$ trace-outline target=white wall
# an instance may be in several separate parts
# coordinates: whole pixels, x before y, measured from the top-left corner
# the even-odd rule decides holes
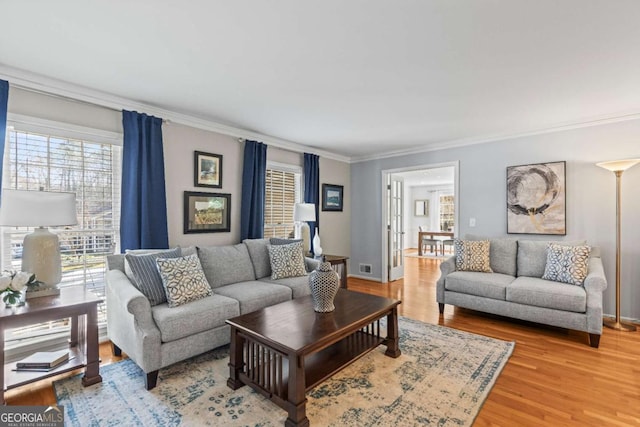
[[[381,171],[420,165],[459,161],[459,236],[472,232],[489,236],[506,236],[506,166],[563,160],[567,161],[566,175],[567,203],[567,237],[557,236],[510,235],[522,239],[587,239],[590,244],[600,246],[609,286],[605,294],[604,313],[613,313],[615,309],[615,179],[612,173],[594,165],[600,161],[627,158],[640,158],[640,120],[629,121],[545,134],[352,164],[351,169],[352,215],[352,262],[355,268],[361,263],[373,264],[372,279],[381,280],[381,229]],[[622,298],[622,315],[640,319],[640,216],[640,165],[623,173]],[[477,226],[470,229],[468,220],[475,217]]]
[[[350,256],[351,250],[351,235],[350,231],[351,209],[350,170],[350,164],[324,158],[320,158],[320,192],[322,188],[322,184],[331,184],[344,186],[343,197],[343,212],[329,211],[320,211],[319,215],[320,219],[320,228],[321,244],[324,254]],[[322,194],[320,194],[320,202],[322,205]],[[348,267],[351,272],[350,265],[348,260]]]

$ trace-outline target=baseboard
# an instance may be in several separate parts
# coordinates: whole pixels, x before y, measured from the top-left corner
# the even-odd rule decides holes
[[[628,323],[640,326],[640,319],[630,318],[621,316],[621,322],[626,323]],[[615,315],[609,314],[603,314],[603,320],[604,318],[608,319],[613,320],[615,319]]]
[[[382,281],[380,277],[375,277],[360,275],[352,274],[348,274],[347,278],[348,277],[351,277],[360,279],[372,281],[379,282],[381,283]]]

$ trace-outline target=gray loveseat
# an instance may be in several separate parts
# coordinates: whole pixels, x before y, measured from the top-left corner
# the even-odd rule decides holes
[[[307,276],[271,280],[271,267],[268,249],[269,239],[252,239],[236,245],[181,249],[183,256],[197,253],[207,280],[213,291],[213,295],[175,307],[170,308],[166,302],[152,306],[149,300],[131,281],[125,273],[125,255],[113,255],[108,257],[107,287],[106,291],[108,334],[117,355],[124,351],[146,374],[145,383],[148,390],[156,386],[158,369],[226,344],[230,342],[230,329],[225,323],[226,319],[257,310],[265,307],[310,294]],[[307,273],[317,267],[318,262],[305,257]]]
[[[437,299],[441,315],[444,311],[444,305],[448,304],[489,313],[570,329],[588,332],[591,346],[597,349],[602,331],[602,296],[607,284],[598,248],[592,248],[589,260],[588,274],[582,286],[542,280],[547,259],[546,250],[548,242],[508,239],[490,239],[490,263],[493,273],[465,271],[456,271],[455,255],[441,263],[441,276],[437,282]],[[467,236],[467,240],[481,240],[475,236]],[[555,242],[561,244],[568,244],[563,242]]]

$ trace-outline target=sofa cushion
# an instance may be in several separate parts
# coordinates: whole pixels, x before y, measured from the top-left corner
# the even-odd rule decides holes
[[[168,306],[172,308],[212,295],[212,290],[206,279],[197,255],[193,254],[185,257],[166,259],[160,258],[156,259],[157,267],[161,277],[165,291]]]
[[[296,243],[283,245],[269,245],[268,248],[271,265],[271,279],[274,280],[290,277],[306,276],[305,259],[303,253],[303,246],[301,241]]]
[[[478,241],[479,240],[489,240],[490,244],[490,266],[493,272],[516,276],[517,270],[517,259],[518,243],[516,239],[501,238],[491,239],[470,234],[468,234],[464,237],[468,240]]]
[[[547,250],[547,260],[544,273],[542,279],[561,282],[576,285],[582,285],[588,273],[589,259],[591,248],[588,246],[565,246],[549,243]]]
[[[454,243],[456,262],[456,269],[462,271],[470,271],[490,273],[492,272],[490,265],[490,244],[488,240],[478,241],[471,241],[456,239],[455,238]]]
[[[268,277],[259,280],[271,283],[289,287],[291,289],[293,298],[298,298],[304,296],[311,295],[311,290],[309,284],[309,279],[308,274],[304,276],[285,278],[276,280],[272,280]]]
[[[549,241],[518,240],[517,268],[517,276],[524,276],[540,278],[543,276],[546,264],[547,256],[546,250]],[[572,246],[585,245],[585,240],[580,241],[554,241],[553,243],[566,246]]]
[[[577,286],[531,277],[519,277],[507,287],[506,297],[507,301],[528,305],[581,313],[586,312],[586,292],[582,286]]]
[[[242,241],[246,245],[254,268],[255,278],[260,279],[271,275],[271,268],[268,250],[269,243],[269,239],[246,239]]]
[[[166,302],[166,296],[162,280],[157,268],[156,263],[156,258],[176,258],[181,256],[181,252],[180,248],[165,250],[154,250],[128,251],[125,255],[125,272],[135,287],[146,296],[152,306]]]
[[[171,309],[167,304],[163,304],[152,307],[152,316],[160,331],[162,342],[168,342],[222,326],[225,324],[225,320],[240,315],[239,301],[220,295],[214,295],[197,300]]]
[[[445,290],[500,300],[505,300],[507,287],[515,278],[511,276],[498,273],[488,273],[461,271],[456,271],[446,276],[445,284]]]
[[[255,280],[255,274],[253,265],[250,258],[247,246],[243,244],[223,246],[198,247],[198,256],[207,279],[210,285],[214,289],[226,285],[239,282]]]
[[[262,308],[293,299],[292,298],[292,290],[288,287],[260,281],[246,281],[248,282],[235,283],[217,288],[215,292],[238,301],[240,305],[240,314],[252,312]]]

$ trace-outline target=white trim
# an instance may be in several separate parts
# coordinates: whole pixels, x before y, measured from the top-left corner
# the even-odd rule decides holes
[[[426,147],[420,147],[402,150],[395,150],[372,155],[354,156],[350,158],[350,163],[356,163],[423,153],[480,144],[495,142],[503,140],[521,138],[538,135],[596,126],[610,124],[625,121],[640,120],[640,113],[635,112],[633,113],[604,116],[579,122],[568,122],[540,129],[502,134],[503,135],[481,136],[438,142],[430,144]]]
[[[18,130],[27,132],[42,133],[47,135],[54,134],[60,137],[116,145],[123,145],[123,134],[116,132],[103,130],[66,123],[38,118],[9,112],[7,115],[7,124],[14,127]]]
[[[387,222],[387,191],[386,184],[388,175],[396,173],[409,172],[419,170],[447,167],[454,167],[454,190],[455,212],[454,217],[455,219],[454,236],[458,236],[460,225],[459,215],[460,211],[459,192],[459,169],[460,163],[458,159],[454,161],[405,167],[381,170],[382,187],[381,196],[381,204],[380,208],[382,213],[382,238],[381,246],[382,258],[381,263],[382,283],[388,283],[388,242],[386,226]]]
[[[283,163],[272,161],[267,161],[267,169],[272,169],[289,172],[298,174],[302,174],[302,168],[301,166]]]
[[[306,152],[316,154],[322,157],[347,163],[351,162],[349,157],[283,139],[204,119],[173,111],[77,85],[11,67],[0,65],[0,78],[9,81],[10,85],[21,89],[39,92],[50,95],[55,95],[73,100],[80,101],[115,110],[132,110],[141,111],[165,119],[170,123],[176,123],[199,129],[210,131],[239,138],[261,141],[271,146],[302,153]]]
[[[377,282],[381,282],[382,284],[382,281],[380,277],[374,277],[361,275],[353,274],[348,274],[348,277],[358,278],[359,279],[372,281]]]

